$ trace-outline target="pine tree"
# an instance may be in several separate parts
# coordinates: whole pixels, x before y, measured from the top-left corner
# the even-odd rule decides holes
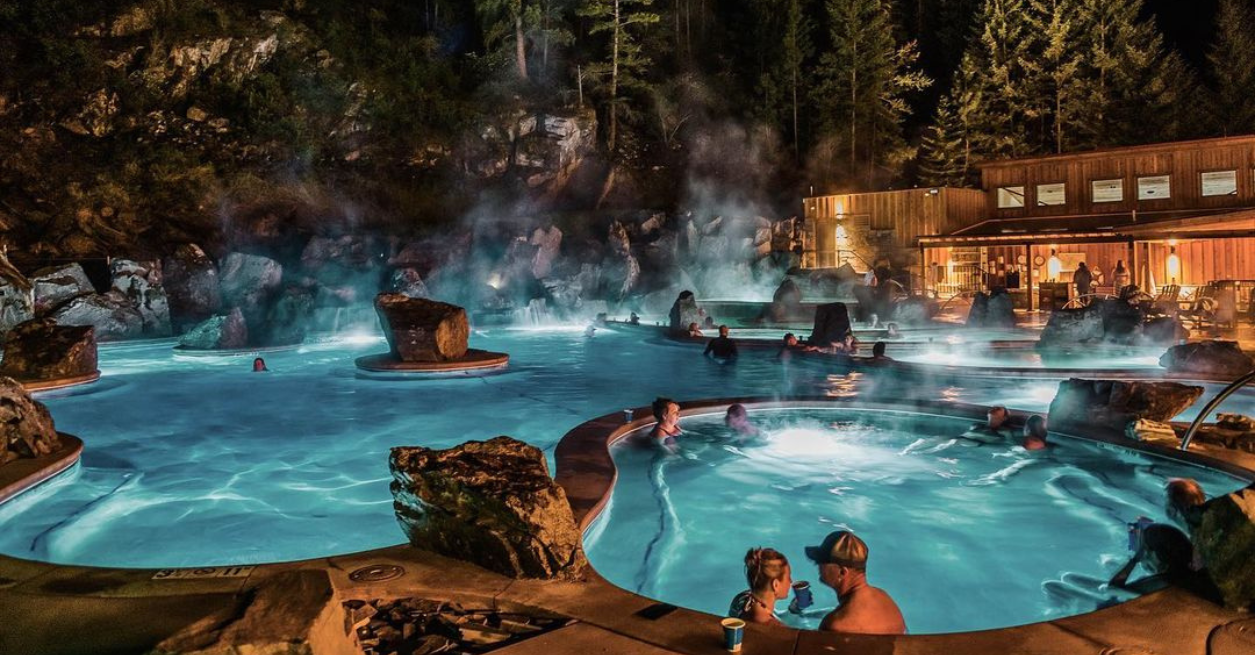
[[[1078,0],[1030,0],[1027,18],[1029,49],[1035,56],[1024,59],[1025,82],[1030,108],[1027,116],[1035,121],[1038,129],[1034,136],[1041,150],[1062,153],[1076,140],[1072,132],[1081,130],[1078,124],[1083,118],[1082,105],[1085,101],[1087,85],[1082,36],[1083,18]]]
[[[865,170],[869,185],[873,184],[878,166],[899,164],[904,160],[905,142],[902,135],[902,121],[909,112],[905,97],[908,93],[926,88],[932,81],[913,68],[919,56],[913,42],[898,47],[893,38],[893,28],[888,5],[881,0],[827,0],[829,27],[833,48],[821,58],[819,74],[820,82],[815,89],[815,99],[825,133],[836,138],[848,161],[849,174],[856,175]]]
[[[1178,53],[1167,48],[1152,19],[1142,20],[1143,0],[1080,0],[1083,17],[1082,39],[1085,50],[1085,75],[1089,82],[1083,110],[1084,123],[1080,146],[1127,145],[1193,136],[1188,110],[1197,89],[1197,82],[1193,73]]]
[[[1255,10],[1249,0],[1222,0],[1217,19],[1217,37],[1208,55],[1215,87],[1211,112],[1216,131],[1226,135],[1255,133]]]
[[[967,131],[959,112],[954,106],[952,98],[944,98],[938,105],[934,121],[927,129],[921,143],[920,180],[924,185],[962,187],[970,184],[973,170],[970,164]]]
[[[551,58],[556,48],[569,45],[574,41],[574,36],[568,25],[567,18],[572,0],[537,0],[530,5],[524,13],[524,22],[527,34],[540,50],[540,61],[539,66],[541,78],[548,79],[551,66]]]
[[[653,0],[586,0],[576,13],[593,21],[590,34],[607,34],[609,38],[607,58],[589,66],[589,74],[600,82],[606,96],[607,132],[607,148],[612,152],[616,150],[620,106],[625,100],[622,94],[624,90],[643,89],[645,84],[641,74],[652,61],[642,53],[639,38],[641,32],[649,25],[660,22],[660,15],[644,10],[652,6]]]
[[[524,17],[527,9],[524,5],[524,0],[475,0],[475,9],[484,25],[484,42],[489,48],[512,43],[513,47],[517,74],[520,79],[528,80],[528,67],[526,51],[526,39],[524,27]]]
[[[800,143],[800,123],[799,118],[800,110],[799,93],[802,82],[801,78],[803,65],[811,55],[813,50],[810,37],[811,24],[802,12],[802,0],[788,0],[786,11],[783,40],[781,50],[782,66],[787,77],[787,83],[791,108],[791,131],[795,160],[800,161],[801,154]]]
[[[974,161],[1022,156],[1037,152],[1036,144],[1030,140],[1026,129],[1033,111],[1031,91],[1025,66],[1031,57],[1029,47],[1031,40],[1027,33],[1027,7],[1024,0],[987,0],[978,19],[978,37],[969,48],[961,64],[951,96],[954,109],[968,127],[969,148]]]

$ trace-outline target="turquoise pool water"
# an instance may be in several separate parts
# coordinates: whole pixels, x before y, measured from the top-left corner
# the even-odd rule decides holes
[[[811,628],[835,605],[835,594],[817,583],[817,568],[805,559],[803,549],[836,528],[851,529],[864,538],[870,549],[869,580],[896,598],[912,634],[977,630],[1032,622],[1093,610],[1099,600],[1118,595],[1096,587],[1128,558],[1126,523],[1144,515],[1163,521],[1163,487],[1168,477],[1195,477],[1211,496],[1241,488],[1242,481],[1210,470],[1066,439],[1044,456],[1013,446],[978,446],[956,439],[971,423],[954,419],[889,412],[817,409],[758,411],[750,413],[765,434],[740,443],[723,428],[720,415],[685,419],[680,454],[669,456],[629,444],[615,448],[619,479],[608,510],[589,531],[586,541],[590,560],[604,577],[624,588],[679,605],[716,614],[726,613],[730,599],[745,587],[742,561],[747,548],[765,545],[782,551],[792,563],[794,580],[812,580],[817,607],[800,618],[777,606],[787,624]]]
[[[1040,353],[1030,348],[989,349],[970,344],[939,344],[934,348],[895,353],[891,343],[888,348],[888,355],[905,362],[937,365],[997,369],[1003,368],[1058,369],[1089,369],[1093,370],[1134,369],[1152,371],[1163,371],[1157,362],[1164,352],[1165,348],[1124,348],[1098,347],[1067,352]]]

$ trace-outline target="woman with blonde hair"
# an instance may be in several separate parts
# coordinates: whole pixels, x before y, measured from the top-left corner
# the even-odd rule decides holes
[[[791,571],[787,558],[779,552],[770,548],[753,548],[748,551],[744,561],[746,578],[750,588],[738,594],[733,600],[729,610],[729,617],[739,618],[752,623],[765,623],[783,625],[774,614],[775,603],[788,598],[792,586]]]

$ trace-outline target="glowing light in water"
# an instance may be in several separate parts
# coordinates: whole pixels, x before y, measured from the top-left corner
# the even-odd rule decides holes
[[[487,280],[487,284],[495,290],[499,290],[502,281],[500,275],[496,273],[492,273]]]

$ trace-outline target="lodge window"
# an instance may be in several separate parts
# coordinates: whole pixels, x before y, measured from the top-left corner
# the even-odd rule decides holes
[[[1171,198],[1171,175],[1157,175],[1151,176],[1138,177],[1137,181],[1138,185],[1138,200],[1153,200]]]
[[[1057,206],[1066,204],[1066,187],[1064,183],[1047,184],[1037,185],[1036,190],[1036,202],[1037,206]]]
[[[1002,187],[997,189],[997,205],[998,209],[1017,208],[1024,207],[1025,186],[1012,186],[1010,187]]]
[[[1237,182],[1236,171],[1227,171],[1205,172],[1201,173],[1201,180],[1202,196],[1214,196],[1237,195]]]
[[[1092,202],[1097,203],[1122,202],[1124,200],[1123,191],[1123,180],[1119,179],[1112,179],[1110,180],[1093,180],[1091,183],[1091,192]]]

